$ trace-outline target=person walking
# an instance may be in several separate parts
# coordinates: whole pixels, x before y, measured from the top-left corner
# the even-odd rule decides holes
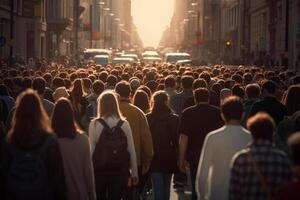
[[[130,103],[130,99],[131,89],[129,83],[125,81],[120,81],[116,86],[116,91],[120,97],[120,109],[122,113],[129,123],[132,130],[133,140],[134,138],[134,144],[137,156],[137,160],[139,177],[139,185],[134,189],[138,189],[139,195],[143,190],[148,177],[143,176],[149,171],[150,166],[153,155],[153,146],[152,139],[147,119],[145,115],[142,110],[135,106]]]
[[[230,178],[229,195],[229,200],[233,200],[254,199],[258,200],[273,199],[277,190],[284,184],[292,180],[292,167],[288,158],[285,153],[273,145],[273,135],[275,127],[275,122],[268,114],[261,112],[248,119],[247,125],[252,137],[252,142],[249,147],[237,153],[233,158]]]
[[[193,200],[197,199],[195,184],[198,165],[202,147],[205,138],[208,133],[219,128],[223,126],[223,121],[221,115],[220,109],[216,107],[209,104],[209,91],[205,88],[199,88],[193,92],[194,94],[196,105],[188,108],[184,110],[181,119],[179,130],[180,135],[179,144],[179,167],[182,172],[187,173],[187,166],[189,163],[189,166],[193,188],[192,197]]]
[[[275,198],[277,200],[283,200],[287,199],[290,200],[296,200],[300,199],[300,190],[299,192],[300,184],[300,132],[296,132],[298,133],[294,133],[290,138],[289,136],[288,142],[290,149],[292,159],[294,167],[294,175],[295,173],[294,180],[293,180],[279,188]]]
[[[100,95],[98,102],[98,118],[92,120],[89,126],[89,136],[91,143],[91,149],[93,153],[93,162],[95,177],[97,200],[119,200],[124,197],[127,188],[128,180],[130,176],[134,185],[138,184],[138,176],[136,156],[131,128],[127,120],[122,115],[120,111],[116,95],[111,91],[106,91]]]
[[[88,137],[80,130],[79,130],[74,118],[74,113],[69,100],[65,98],[61,98],[55,105],[52,118],[52,127],[58,138],[58,140],[61,151],[63,161],[65,177],[66,189],[66,195],[68,200],[96,200],[96,197],[94,181],[94,173],[93,169],[90,149],[90,145]]]
[[[84,92],[82,80],[80,79],[76,79],[73,84],[73,87],[71,91],[70,98],[71,103],[73,108],[76,122],[81,128],[83,128],[85,127],[84,120],[84,115],[86,111],[87,105],[88,107],[88,102],[86,98],[86,93]]]
[[[20,94],[17,99],[15,111],[12,122],[12,126],[8,134],[7,141],[3,151],[3,164],[2,168],[4,176],[4,180],[5,194],[1,193],[1,199],[19,200],[24,199],[38,200],[42,199],[49,200],[61,200],[65,199],[65,185],[63,164],[59,144],[52,131],[48,117],[41,102],[40,98],[36,92],[30,89],[28,89]]]
[[[225,122],[225,126],[210,133],[206,136],[201,153],[196,180],[196,186],[198,199],[209,199],[211,200],[228,199],[228,193],[230,174],[230,166],[232,158],[237,152],[245,148],[251,139],[250,133],[240,125],[243,115],[243,104],[241,98],[232,95],[224,100],[221,106],[222,117]],[[215,150],[217,146],[219,150]],[[210,175],[210,169],[212,170]]]
[[[154,155],[151,164],[150,168],[150,172],[154,194],[154,200],[170,200],[170,189],[172,174],[176,172],[177,168],[177,160],[178,138],[178,131],[179,117],[175,115],[168,105],[168,94],[163,91],[159,91],[153,94],[153,106],[150,113],[147,116],[153,141]]]

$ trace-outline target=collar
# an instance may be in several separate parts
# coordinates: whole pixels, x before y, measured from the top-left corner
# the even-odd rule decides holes
[[[258,139],[260,140],[253,141],[250,145],[250,146],[257,147],[267,146],[268,147],[274,147],[274,146],[273,142],[266,140]]]

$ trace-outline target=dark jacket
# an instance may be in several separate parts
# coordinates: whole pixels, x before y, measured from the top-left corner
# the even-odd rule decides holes
[[[45,133],[41,132],[42,133],[33,134],[33,137],[29,140],[30,142],[22,144],[6,144],[4,148],[2,157],[4,165],[2,170],[5,175],[9,171],[12,161],[13,157],[9,149],[10,145],[15,145],[19,149],[25,152],[28,151],[35,151],[39,149],[44,143],[48,137],[53,137],[52,141],[49,144],[44,154],[41,155],[43,160],[45,161],[45,166],[47,167],[48,185],[49,188],[53,197],[52,199],[59,200],[67,199],[65,197],[66,192],[65,187],[64,172],[62,158],[57,139],[56,138]],[[15,199],[10,197],[11,194],[7,194],[7,199]],[[2,183],[6,181],[4,180]],[[49,198],[47,194],[47,198]],[[2,195],[1,198],[2,200]]]
[[[289,137],[294,133],[298,131],[300,131],[300,111],[299,111],[290,116],[286,116],[282,122],[278,125],[275,137],[276,146],[281,150],[285,151],[288,155],[289,153],[289,148],[287,142]]]
[[[148,113],[147,117],[150,129],[152,135],[154,155],[151,164],[150,170],[153,172],[172,173],[176,171],[177,167],[177,160],[178,138],[179,138],[178,133],[179,117],[176,115],[169,112],[160,112],[154,113]]]
[[[287,112],[287,110],[285,106],[281,103],[274,97],[265,97],[264,99],[255,103],[252,108],[250,113],[250,117],[258,113],[259,112],[265,112],[269,114],[274,120],[277,126],[281,121],[282,121]]]

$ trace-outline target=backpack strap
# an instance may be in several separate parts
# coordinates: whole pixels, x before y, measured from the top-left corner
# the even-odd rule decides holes
[[[124,122],[123,120],[119,120],[117,124],[114,128],[116,129],[121,128]]]
[[[104,128],[106,128],[110,129],[110,128],[107,123],[106,123],[104,119],[100,118],[97,118],[97,122],[98,121],[102,124]]]

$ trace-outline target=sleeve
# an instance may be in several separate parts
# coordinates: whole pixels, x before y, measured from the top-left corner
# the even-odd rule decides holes
[[[54,199],[61,200],[62,200],[66,199],[66,195],[65,197],[66,191],[65,178],[62,158],[61,153],[58,142],[55,138],[50,145],[49,145],[46,158],[46,165],[48,168],[48,173],[50,185],[51,189],[52,188]]]
[[[210,167],[212,164],[212,158],[213,154],[212,150],[214,146],[213,143],[212,137],[211,135],[207,135],[205,139],[204,144],[202,149],[200,158],[198,168],[196,179],[196,190],[198,197],[198,199],[205,199],[206,195],[206,194],[207,180]]]
[[[90,142],[91,150],[92,154],[94,152],[95,148],[101,133],[101,132],[102,131],[97,129],[98,125],[96,122],[96,120],[93,120],[89,125],[89,129],[88,133]]]
[[[85,141],[84,142],[84,161],[83,161],[85,165],[84,172],[84,176],[86,180],[86,184],[89,197],[89,200],[96,200],[95,182],[94,177],[94,172],[92,162],[92,158],[91,154],[90,147],[89,139],[85,136],[83,136]]]
[[[189,120],[187,116],[186,112],[183,112],[182,116],[181,117],[179,128],[179,134],[183,134],[187,136],[189,136],[190,131],[189,128]]]
[[[149,166],[151,162],[153,155],[153,145],[152,138],[149,126],[145,115],[141,112],[140,115],[140,121],[141,145],[141,161],[142,165],[147,166]]]
[[[128,144],[128,151],[130,154],[130,160],[131,172],[133,177],[138,177],[137,161],[136,154],[134,144],[132,133],[130,126],[128,122],[129,121],[125,121],[123,125],[123,128],[127,138]]]
[[[248,118],[249,118],[255,115],[255,113],[256,115],[258,111],[258,107],[256,102],[252,107],[250,111],[250,113]]]
[[[239,170],[241,167],[238,163],[238,159],[240,158],[235,156],[232,160],[232,165],[230,178],[229,189],[229,200],[237,200],[241,199],[241,189],[242,185],[240,181],[240,176],[242,175]]]

